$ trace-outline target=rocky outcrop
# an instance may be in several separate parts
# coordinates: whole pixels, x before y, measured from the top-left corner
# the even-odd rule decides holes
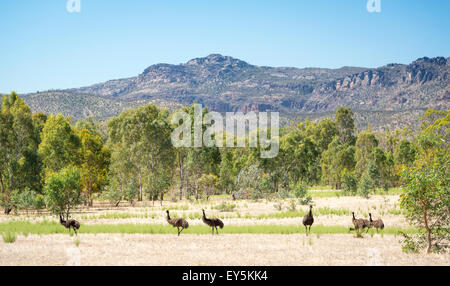
[[[400,64],[390,64],[377,68],[343,67],[339,69],[307,68],[302,69],[286,67],[278,68],[252,65],[242,60],[217,54],[213,54],[206,57],[193,59],[183,64],[157,64],[149,67],[136,77],[114,80],[85,87],[55,92],[51,91],[24,95],[32,100],[32,109],[37,110],[33,104],[45,106],[45,95],[66,94],[66,100],[75,100],[79,94],[86,100],[90,95],[96,98],[113,99],[116,106],[122,101],[128,103],[123,106],[134,106],[133,102],[162,102],[167,106],[187,105],[196,102],[206,105],[209,109],[221,112],[236,111],[278,111],[287,115],[334,112],[341,104],[360,111],[399,111],[431,108],[450,109],[450,59],[442,57],[430,58],[426,57],[420,58],[408,65]],[[48,110],[56,110],[57,107]]]

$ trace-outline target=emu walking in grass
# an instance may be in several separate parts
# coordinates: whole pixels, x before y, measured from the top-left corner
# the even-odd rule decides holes
[[[216,233],[218,234],[218,230],[217,227],[219,227],[222,229],[224,226],[223,222],[220,219],[216,218],[207,218],[205,214],[205,210],[203,208],[202,211],[203,213],[202,220],[204,223],[212,228],[212,233],[214,236],[214,229],[216,229]]]
[[[178,233],[178,237],[180,234],[183,230],[188,228],[189,226],[188,222],[185,219],[181,218],[170,218],[169,210],[166,210],[167,216],[166,220],[167,220],[168,223],[174,227],[177,227]],[[181,231],[180,229],[181,227]]]
[[[378,229],[384,229],[384,224],[382,220],[380,219],[374,221],[372,220],[372,216],[370,212],[369,214],[370,220],[369,222],[371,227],[375,227],[378,233]]]
[[[64,226],[65,228],[69,229],[69,233],[71,227],[74,231],[77,236],[77,231],[80,227],[80,223],[77,221],[73,219],[70,219],[64,220],[62,214],[60,214],[60,224]]]
[[[305,231],[308,236],[308,228],[307,228],[309,225],[309,234],[312,225],[314,221],[313,214],[312,215],[312,210],[313,206],[311,205],[310,204],[310,209],[308,214],[303,217],[303,224],[305,227]]]
[[[354,228],[350,228],[350,230],[355,230],[357,231],[361,229],[361,230],[368,226],[365,219],[359,218],[361,219],[356,219],[355,216],[354,212],[352,212],[352,222],[354,226]]]

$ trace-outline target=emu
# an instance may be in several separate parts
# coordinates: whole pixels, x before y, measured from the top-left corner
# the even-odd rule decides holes
[[[367,234],[369,230],[372,225],[371,224],[369,220],[367,219],[362,218],[363,223],[364,221],[364,227],[362,228],[367,228],[366,232]]]
[[[220,219],[216,218],[207,218],[205,214],[205,210],[203,209],[202,208],[203,215],[202,220],[204,223],[212,228],[212,233],[214,236],[214,229],[216,229],[216,233],[218,234],[218,230],[217,227],[219,227],[222,229],[224,226],[223,222]]]
[[[364,228],[369,226],[366,224],[366,220],[359,218],[361,219],[356,219],[353,211],[352,213],[352,222],[354,226],[354,228],[350,228],[350,230],[356,230],[356,231],[360,229],[364,229]]]
[[[77,236],[77,231],[80,227],[80,223],[77,221],[73,219],[70,219],[64,220],[62,214],[60,214],[60,224],[64,226],[65,228],[69,229],[69,233],[70,232],[70,228],[73,228],[74,231]]]
[[[308,236],[308,230],[307,226],[309,226],[309,234],[312,225],[314,221],[313,214],[312,215],[312,210],[313,206],[311,205],[310,204],[310,209],[308,214],[303,217],[303,224],[305,227],[305,231]]]
[[[371,213],[369,213],[370,221],[370,226],[375,227],[378,233],[378,229],[384,229],[384,224],[382,220],[380,219],[374,221],[373,222]]]
[[[170,210],[166,210],[167,216],[166,220],[167,220],[168,223],[174,227],[177,227],[178,233],[178,237],[183,230],[188,228],[189,226],[188,222],[185,219],[181,218],[170,218],[169,211]],[[180,229],[181,227],[181,231]]]

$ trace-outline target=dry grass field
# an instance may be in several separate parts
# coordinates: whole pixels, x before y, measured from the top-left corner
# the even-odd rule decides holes
[[[175,235],[145,234],[129,234],[125,235],[117,234],[82,234],[78,236],[79,243],[78,248],[74,242],[75,238],[61,234],[52,235],[19,237],[14,244],[2,244],[0,248],[0,265],[186,265],[190,266],[209,265],[319,265],[445,265],[450,266],[450,255],[403,254],[398,239],[391,235],[356,238],[352,235],[345,234],[312,236],[307,237],[303,234],[283,235],[224,234],[216,236],[208,235],[183,235],[179,237]]]
[[[22,213],[14,216],[0,215],[0,234],[10,222],[50,223],[49,231],[41,233],[38,229],[18,231],[16,241],[12,243],[0,242],[0,265],[445,265],[450,266],[450,254],[406,254],[402,252],[400,238],[395,229],[411,229],[401,212],[396,194],[371,196],[368,200],[358,197],[337,196],[328,191],[312,191],[315,220],[311,235],[306,236],[301,225],[302,217],[308,209],[308,205],[301,205],[294,199],[254,201],[250,200],[236,201],[220,196],[209,201],[189,202],[184,200],[178,202],[164,201],[162,206],[157,202],[142,202],[134,206],[123,205],[117,208],[98,202],[94,207],[78,209],[71,216],[81,222],[81,228],[77,237],[69,235],[67,230],[56,224],[57,218],[49,214]],[[385,233],[377,233],[373,230],[359,238],[346,230],[351,224],[351,211],[358,217],[367,217],[370,211],[374,218],[382,218],[387,228]],[[184,216],[192,227],[177,237],[175,228],[158,228],[150,233],[139,231],[157,225],[166,226],[165,209],[170,209],[172,216]],[[220,217],[225,222],[225,227],[218,236],[212,236],[208,228],[201,221],[201,208],[206,210],[208,216]],[[282,226],[288,230],[296,227],[298,231],[288,232],[271,232],[272,226]],[[263,229],[246,233],[246,226],[259,227]],[[109,233],[104,233],[100,226],[109,225]],[[226,233],[233,228],[241,228],[235,233]],[[124,224],[135,228],[124,230]],[[335,227],[340,230],[329,233]]]

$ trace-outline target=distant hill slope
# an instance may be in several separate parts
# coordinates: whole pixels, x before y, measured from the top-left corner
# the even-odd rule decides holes
[[[286,119],[301,116],[314,118],[335,112],[340,105],[349,106],[359,115],[358,123],[361,127],[369,122],[376,127],[391,117],[400,128],[411,121],[410,115],[420,114],[425,108],[450,109],[450,58],[421,58],[408,65],[392,64],[377,68],[344,67],[339,69],[272,67],[256,66],[231,57],[213,54],[206,57],[194,59],[180,65],[158,64],[149,67],[136,77],[113,80],[86,87],[22,95],[34,111],[49,112],[61,112],[77,119],[89,116],[95,116],[104,118],[116,115],[126,108],[152,102],[164,107],[173,108],[196,101],[208,106],[213,110],[221,112],[236,111],[279,111]]]

